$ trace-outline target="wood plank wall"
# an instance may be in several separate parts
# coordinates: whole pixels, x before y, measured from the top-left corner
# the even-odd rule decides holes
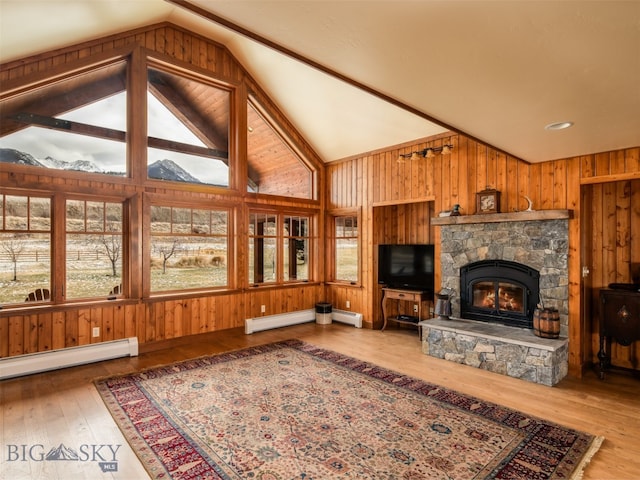
[[[570,372],[579,376],[584,365],[594,360],[597,325],[596,290],[611,281],[627,281],[625,267],[629,261],[640,261],[640,164],[638,148],[530,164],[461,135],[446,134],[328,164],[319,177],[321,206],[325,193],[327,211],[359,211],[361,215],[362,285],[314,285],[266,290],[250,289],[178,299],[147,301],[131,300],[127,303],[62,308],[17,315],[0,312],[0,356],[18,355],[137,335],[142,343],[243,325],[244,318],[261,316],[260,305],[267,305],[267,314],[312,308],[315,301],[325,299],[342,309],[349,300],[351,310],[363,313],[366,326],[380,326],[379,288],[377,284],[377,244],[387,241],[439,243],[439,233],[427,220],[459,203],[463,214],[475,213],[475,193],[491,185],[502,192],[502,212],[526,209],[525,195],[531,198],[536,209],[571,209],[574,213],[570,228]],[[61,72],[94,55],[104,55],[141,45],[159,55],[235,83],[244,83],[275,111],[279,111],[223,46],[171,25],[162,24],[2,65],[0,76],[2,84],[31,80],[44,72]],[[0,171],[0,184],[36,189],[44,184],[71,191],[102,194],[130,189],[132,195],[140,194],[140,187],[116,181],[105,183],[37,174]],[[397,163],[398,154],[445,144],[455,145],[452,155]],[[627,367],[640,359],[638,345],[615,351],[614,363]],[[311,149],[281,113],[276,119],[283,124],[300,148],[312,156]],[[581,255],[591,270],[586,294],[582,292]],[[270,205],[301,207],[309,204],[274,198],[263,202]],[[226,200],[261,204],[261,199],[231,194]],[[167,189],[159,193],[201,198],[202,194]],[[91,326],[101,326],[102,337],[90,337]],[[315,255],[322,278],[322,247]],[[241,248],[237,255],[241,265],[245,254]],[[320,238],[324,238],[321,221],[318,227]],[[591,240],[587,254],[582,250]]]
[[[311,201],[250,194],[232,185],[246,185],[246,165],[240,165],[228,191],[213,195],[193,187],[175,188],[161,182],[135,183],[132,179],[110,178],[87,181],[85,175],[59,171],[37,171],[25,167],[0,165],[0,185],[28,190],[60,191],[102,195],[119,194],[130,198],[139,206],[146,195],[170,198],[182,202],[222,202],[235,208],[236,255],[234,287],[230,291],[146,299],[136,298],[114,301],[101,301],[85,304],[31,308],[27,311],[0,310],[0,358],[137,336],[143,350],[155,342],[185,336],[244,326],[244,319],[313,308],[316,301],[324,300],[324,286],[319,282],[303,285],[275,287],[250,287],[242,272],[248,262],[245,219],[250,205],[254,207],[265,206],[278,209],[305,209],[311,213],[321,213],[324,189]],[[163,23],[2,65],[0,69],[0,82],[6,90],[79,68],[95,58],[103,59],[127,54],[142,48],[157,58],[220,79],[238,87],[241,93],[251,92],[285,130],[296,146],[318,169],[317,181],[320,185],[324,180],[322,165],[316,154],[277,107],[223,46],[170,24]],[[323,268],[319,259],[324,257],[322,247],[314,253],[315,278],[322,278]],[[140,241],[133,239],[131,248],[133,252],[141,252]],[[101,336],[92,338],[92,327],[100,327]],[[322,222],[318,222],[317,233],[322,239],[323,231]],[[140,285],[132,285],[132,293],[140,293]],[[131,278],[141,278],[140,271],[132,272]],[[135,261],[136,268],[141,268],[141,261]],[[241,118],[247,113],[233,112]],[[266,313],[260,312],[264,304]]]
[[[582,224],[584,242],[582,248],[584,263],[592,270],[583,290],[586,302],[590,310],[592,322],[587,330],[590,341],[590,357],[593,362],[597,361],[597,354],[599,347],[599,322],[600,312],[599,289],[605,288],[611,283],[629,283],[633,281],[630,264],[640,264],[640,149],[628,149],[581,157],[581,162],[584,218]],[[612,363],[617,366],[636,370],[640,369],[640,341],[627,347],[613,343],[612,348]]]
[[[629,261],[640,261],[640,184],[639,148],[596,154],[532,164],[520,160],[462,135],[443,135],[397,146],[329,164],[327,168],[327,211],[360,208],[363,212],[361,226],[362,258],[374,259],[363,268],[362,286],[329,285],[330,297],[339,306],[350,300],[352,308],[362,310],[371,327],[381,325],[380,288],[377,284],[377,245],[386,241],[435,243],[438,253],[439,231],[428,226],[429,219],[456,204],[460,204],[462,214],[475,214],[476,192],[491,186],[501,191],[501,212],[509,212],[527,209],[526,195],[531,198],[535,209],[569,209],[574,213],[570,223],[569,288],[570,372],[578,377],[584,368],[596,360],[594,347],[597,336],[597,290],[613,281],[631,281],[628,271]],[[446,144],[455,145],[451,155],[398,162],[399,154]],[[640,365],[640,349],[637,345],[627,348],[616,348],[612,362],[619,366]],[[593,280],[583,295],[581,270],[583,264],[589,267]],[[595,238],[591,258],[583,258],[582,244],[588,238]],[[582,205],[582,196],[593,199],[589,205]],[[581,226],[582,210],[590,221]],[[436,286],[440,282],[437,271]]]

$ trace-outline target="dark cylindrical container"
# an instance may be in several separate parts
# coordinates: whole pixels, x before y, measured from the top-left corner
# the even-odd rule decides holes
[[[332,320],[332,307],[331,303],[322,302],[315,304],[316,310],[316,324],[330,324]]]

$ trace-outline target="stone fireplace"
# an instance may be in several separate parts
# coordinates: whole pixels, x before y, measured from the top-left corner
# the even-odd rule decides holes
[[[432,224],[441,227],[441,269],[442,287],[452,292],[452,316],[450,320],[435,319],[422,322],[423,334],[423,353],[543,384],[553,385],[566,375],[568,368],[568,235],[569,210],[548,210],[498,214],[473,215],[432,219]],[[558,310],[562,329],[559,339],[545,339],[535,336],[531,330],[533,311],[539,303]]]

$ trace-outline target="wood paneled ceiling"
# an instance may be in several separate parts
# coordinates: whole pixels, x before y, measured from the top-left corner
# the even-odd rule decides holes
[[[0,0],[0,63],[165,20],[174,23],[225,44],[283,110],[325,162],[451,130],[460,131],[525,160],[537,162],[640,145],[640,2],[636,1],[445,1],[419,0],[309,1],[247,0],[243,1],[179,0],[105,0],[79,1],[57,0]],[[575,126],[561,131],[544,130],[546,124],[570,120]]]

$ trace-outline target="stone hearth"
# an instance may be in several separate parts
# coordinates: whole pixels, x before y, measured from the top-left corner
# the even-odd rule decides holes
[[[427,320],[420,323],[422,330],[422,351],[427,355],[537,383],[552,386],[556,384],[567,374],[568,360],[568,341],[564,339],[548,339],[535,336],[531,330],[482,322],[452,318],[448,320],[438,319]]]

